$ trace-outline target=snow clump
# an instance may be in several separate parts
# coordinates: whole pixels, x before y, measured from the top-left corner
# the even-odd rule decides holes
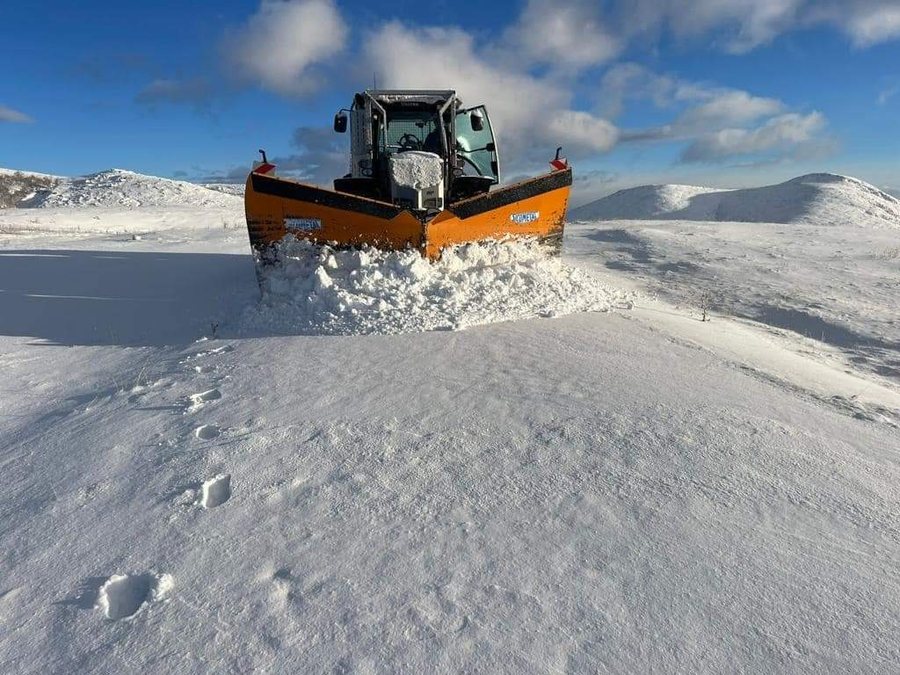
[[[607,311],[614,307],[629,306],[626,293],[609,288],[586,272],[567,266],[537,241],[493,241],[461,245],[445,251],[440,259],[431,263],[414,250],[388,252],[369,247],[344,251],[289,237],[278,245],[277,264],[261,270],[262,301],[244,315],[246,328],[264,327],[281,332],[316,334],[391,334],[443,330],[457,330],[476,325],[538,317],[554,317],[578,312]]]

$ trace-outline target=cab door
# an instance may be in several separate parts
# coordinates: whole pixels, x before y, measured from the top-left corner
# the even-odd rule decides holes
[[[456,149],[457,157],[462,159],[462,170],[465,175],[474,175],[492,178],[492,184],[499,184],[499,157],[493,132],[486,108],[483,105],[459,111],[456,116]],[[481,129],[476,129],[478,116],[481,118]]]

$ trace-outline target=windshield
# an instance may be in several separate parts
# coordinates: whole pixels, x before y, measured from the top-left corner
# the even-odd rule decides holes
[[[383,146],[388,153],[410,150],[421,150],[443,155],[443,144],[439,127],[439,118],[436,112],[430,111],[388,111],[388,118]]]

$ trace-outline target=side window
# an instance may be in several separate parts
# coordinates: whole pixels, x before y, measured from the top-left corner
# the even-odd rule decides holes
[[[483,105],[478,107],[464,110],[459,112],[456,117],[457,154],[462,160],[462,168],[465,175],[479,175],[493,178],[495,184],[499,182],[499,161],[493,133],[488,115]],[[472,123],[473,114],[482,116],[483,124],[481,130],[474,130]]]

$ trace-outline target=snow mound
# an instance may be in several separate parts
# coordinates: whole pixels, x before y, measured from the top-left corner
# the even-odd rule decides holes
[[[209,206],[226,207],[234,206],[239,197],[212,190],[202,186],[186,182],[145,175],[121,169],[112,169],[86,176],[63,181],[48,190],[43,191],[20,205],[30,207],[114,206],[135,207]]]
[[[625,293],[606,287],[586,272],[569,267],[557,257],[550,256],[546,248],[534,241],[490,242],[463,245],[447,251],[438,262],[429,262],[413,250],[388,252],[369,247],[352,250],[338,250],[288,238],[279,245],[277,264],[261,272],[262,302],[246,312],[245,328],[264,327],[277,331],[322,334],[390,334],[439,330],[457,330],[481,324],[537,317],[553,317],[577,312],[607,311],[614,307],[631,306]]]
[[[440,183],[443,173],[442,159],[434,153],[419,151],[408,151],[391,155],[389,159],[390,171],[392,177],[396,185],[418,189],[431,187]]]
[[[826,225],[863,224],[900,226],[900,201],[875,187],[855,178],[824,173],[802,176],[780,184],[751,189],[723,190],[677,185],[644,186],[620,191],[610,196],[572,210],[569,217],[576,220],[677,220],[788,223],[802,222]]]

